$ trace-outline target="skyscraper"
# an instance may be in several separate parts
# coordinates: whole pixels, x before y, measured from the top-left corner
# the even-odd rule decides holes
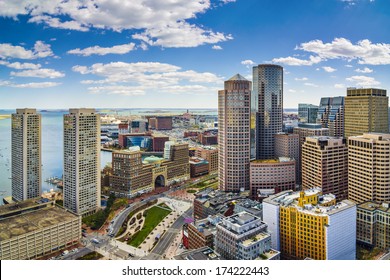
[[[332,103],[329,114],[328,119],[328,121],[329,135],[335,137],[344,137],[344,124],[345,98],[341,96],[337,97],[333,97],[332,99]]]
[[[94,213],[100,205],[100,197],[101,193],[100,178],[100,115],[96,113],[94,109],[70,109],[68,114],[64,115],[64,166],[63,183],[64,207],[75,213],[85,216]]]
[[[317,123],[322,125],[323,128],[328,128],[328,123],[330,110],[332,102],[332,97],[323,97],[322,99],[321,97],[319,108],[318,107]]]
[[[316,123],[317,116],[318,112],[318,106],[311,104],[298,104],[298,114],[299,122],[306,123]]]
[[[242,76],[238,74],[225,82],[224,89],[218,92],[218,112],[219,130],[218,134],[219,148],[219,189],[226,191],[238,192],[242,189],[249,189],[249,172],[250,150],[250,106],[251,82],[247,80]]]
[[[336,196],[337,202],[348,198],[348,150],[344,139],[325,136],[313,136],[311,137],[306,137],[306,140],[302,147],[302,188],[305,189],[321,187],[324,194],[333,194]]]
[[[345,98],[345,137],[356,136],[369,132],[388,133],[389,129],[388,124],[388,98],[386,94],[386,90],[370,88],[363,89],[347,88],[347,95]]]
[[[280,65],[262,64],[257,66],[253,67],[253,90],[251,98],[251,123],[251,129],[256,131],[252,131],[251,148],[251,152],[255,151],[256,159],[268,159],[274,157],[274,136],[278,133],[282,132],[283,120],[283,69]]]
[[[41,165],[41,115],[36,113],[36,109],[17,109],[15,114],[12,114],[12,196],[15,200],[20,201],[40,196],[42,191],[41,180],[41,174],[42,170]]]
[[[356,203],[360,203],[368,201],[383,202],[390,202],[390,159],[389,155],[390,151],[390,134],[368,133],[360,136],[350,137],[348,139],[348,199],[355,201]]]

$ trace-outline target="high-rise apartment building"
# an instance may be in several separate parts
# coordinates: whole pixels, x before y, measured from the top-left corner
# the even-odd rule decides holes
[[[361,136],[348,137],[348,198],[357,203],[362,203],[368,201],[383,202],[390,201],[390,134],[370,133],[366,133]]]
[[[250,106],[251,82],[247,80],[242,76],[238,74],[225,82],[224,89],[218,92],[218,123],[219,129],[218,133],[219,145],[219,188],[225,191],[238,192],[242,189],[249,189],[249,172],[250,150]]]
[[[75,213],[85,216],[95,212],[100,205],[101,187],[100,182],[100,115],[93,109],[70,109],[68,114],[64,115],[64,166],[63,183],[64,207]]]
[[[316,123],[317,116],[318,112],[318,106],[311,104],[300,104],[302,103],[298,104],[298,116],[299,122],[304,123]]]
[[[280,65],[262,64],[257,66],[253,67],[253,90],[251,98],[251,158],[262,159],[269,159],[274,157],[274,136],[278,133],[282,132],[283,122],[283,69]],[[253,155],[255,151],[256,156]]]
[[[300,177],[300,170],[301,168],[299,152],[299,135],[297,134],[290,134],[282,132],[275,135],[275,157],[287,157],[295,160],[295,166],[296,174],[295,181],[298,182]]]
[[[39,197],[42,191],[41,178],[42,169],[41,166],[41,115],[37,113],[35,109],[17,109],[16,113],[12,114],[12,196],[16,201],[21,201],[32,198]]]
[[[337,138],[325,136],[314,136],[312,137],[306,137],[306,140],[302,147],[302,188],[307,189],[321,187],[324,194],[334,194],[339,202],[340,201],[348,198],[348,152],[345,140],[342,138]]]
[[[371,132],[384,133],[389,133],[388,120],[388,98],[385,90],[381,89],[369,88],[363,89],[347,88],[347,95],[345,98],[345,137],[356,136]]]
[[[279,193],[263,200],[263,219],[265,223],[269,225],[269,229],[272,234],[272,247],[280,251],[283,259],[303,259],[308,258],[318,260],[354,260],[356,256],[356,206],[354,202],[346,200],[336,203],[336,199],[334,195],[330,194],[322,195],[321,189],[317,188],[299,192],[286,191]]]

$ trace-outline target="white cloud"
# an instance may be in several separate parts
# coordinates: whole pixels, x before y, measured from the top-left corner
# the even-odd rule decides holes
[[[304,78],[294,78],[295,81],[306,81],[309,79],[306,77],[302,77]]]
[[[33,59],[42,58],[50,56],[53,56],[53,53],[49,44],[45,44],[44,42],[40,41],[36,41],[36,42],[33,49],[32,50],[28,50],[23,47],[19,46],[15,46],[7,43],[0,44],[0,58],[7,58],[28,59]]]
[[[338,89],[342,88],[340,89],[345,88],[347,87],[343,84],[336,84],[335,83],[334,88],[340,88]]]
[[[64,77],[65,75],[64,73],[57,71],[53,69],[41,68],[42,69],[37,69],[27,70],[16,72],[12,71],[10,74],[11,76],[24,77],[28,77],[47,78],[51,78],[51,79]]]
[[[222,50],[223,48],[221,46],[217,45],[213,45],[212,48],[212,49],[217,50]]]
[[[240,62],[242,63],[240,64],[245,65],[249,65],[250,66],[255,64],[256,63],[251,60],[245,60]]]
[[[292,89],[289,89],[288,92],[295,93],[296,93],[296,90]]]
[[[198,25],[191,24],[187,21],[195,18],[213,8],[210,0],[168,0],[146,0],[142,1],[126,0],[119,1],[105,0],[96,0],[92,1],[80,0],[69,1],[57,0],[17,0],[0,2],[0,16],[12,17],[16,20],[18,15],[25,15],[29,18],[29,22],[42,23],[54,28],[85,31],[91,28],[115,30],[119,32],[123,30],[136,30],[141,32],[133,37],[139,39],[151,45],[167,47],[193,47],[205,44],[213,44],[232,39],[232,36],[210,30]],[[224,4],[235,0],[223,0]],[[67,17],[67,21],[62,20]]]
[[[322,67],[323,70],[329,73],[331,73],[337,71],[337,69],[327,66]]]
[[[362,73],[372,73],[373,71],[373,70],[367,67],[363,68],[365,69],[359,69],[361,68],[356,69],[355,72]]]
[[[347,64],[348,65],[344,65],[346,66],[344,67],[353,68],[353,65],[351,65]]]
[[[66,53],[70,54],[73,54],[85,56],[96,55],[118,54],[125,54],[135,49],[135,45],[134,43],[130,43],[128,44],[118,45],[111,47],[104,47],[96,46],[90,47],[83,49],[78,48],[71,50]]]
[[[0,60],[0,65],[3,65],[8,67],[11,68],[20,70],[21,69],[37,69],[41,67],[41,64],[25,63],[16,62],[10,63],[8,61],[4,61]]]
[[[379,85],[381,84],[380,82],[375,80],[376,79],[372,77],[362,76],[351,76],[353,77],[346,78],[346,80],[353,83],[358,86],[361,86],[366,87]]]
[[[84,80],[80,83],[90,85],[95,84],[100,86],[88,88],[93,93],[107,93],[131,95],[135,92],[139,94],[143,92],[154,91],[176,93],[183,93],[186,89],[188,93],[200,93],[205,94],[216,93],[221,87],[223,83],[223,78],[208,72],[198,72],[191,70],[182,71],[180,67],[170,64],[155,62],[139,62],[135,63],[115,62],[105,64],[97,63],[89,67],[76,65],[72,69],[74,71],[84,75],[95,75],[104,79],[90,80]]]
[[[320,40],[313,40],[302,44],[295,49],[313,53],[323,60],[332,59],[340,59],[353,60],[357,59],[359,64],[369,64],[373,65],[390,64],[390,44],[380,43],[374,44],[367,39],[359,41],[354,45],[350,40],[343,38],[335,38],[331,43],[325,43]]]
[[[304,83],[305,86],[316,87],[317,87],[319,86],[313,83]]]
[[[236,0],[219,0],[225,4],[229,3],[236,2]]]
[[[310,66],[314,64],[320,63],[322,60],[320,57],[316,56],[311,56],[310,55],[309,60],[299,59],[298,58],[289,56],[290,57],[285,57],[275,58],[271,61],[274,63],[279,63],[288,65],[293,66]]]
[[[9,86],[17,88],[44,88],[53,87],[61,85],[61,83],[51,82],[43,82],[39,83],[33,83],[17,84],[13,84],[9,85]]]

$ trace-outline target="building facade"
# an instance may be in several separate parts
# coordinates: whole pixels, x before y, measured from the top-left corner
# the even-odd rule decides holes
[[[328,121],[329,135],[333,137],[344,137],[344,124],[345,98],[340,96],[338,97],[333,97],[332,99],[332,103],[329,114],[328,119]]]
[[[249,171],[250,149],[250,104],[251,82],[238,74],[225,82],[225,89],[218,92],[218,115],[219,129],[218,133],[219,145],[219,188],[225,191],[238,192],[241,190],[249,189]]]
[[[252,155],[251,158],[262,159],[269,159],[274,157],[274,135],[282,132],[283,122],[283,67],[278,65],[266,64],[260,64],[260,65],[253,67],[253,90],[251,98],[251,151]],[[257,156],[252,156],[254,152]]]
[[[346,141],[342,138],[338,138],[325,136],[313,136],[311,137],[306,137],[306,140],[302,147],[302,188],[307,189],[321,187],[324,194],[332,193],[336,196],[337,202],[348,198],[348,150],[346,145]]]
[[[282,132],[275,135],[275,157],[279,158],[280,157],[287,157],[295,160],[295,166],[296,174],[295,181],[299,183],[301,168],[300,160],[300,156],[299,152],[300,150],[299,143],[299,135],[297,134],[290,134]]]
[[[32,198],[39,197],[42,192],[41,177],[42,172],[41,155],[41,115],[36,113],[36,109],[17,109],[15,114],[12,114],[12,128],[11,133],[12,139],[11,143],[12,147],[11,153],[12,165],[12,198],[17,201],[21,201]]]
[[[300,104],[302,103],[298,104],[298,118],[299,122],[304,123],[316,123],[317,116],[318,112],[318,106],[311,104]]]
[[[371,132],[384,133],[389,133],[388,116],[388,99],[386,90],[381,89],[369,88],[362,89],[348,88],[347,91],[347,95],[345,98],[345,137],[356,136]]]
[[[260,200],[269,195],[272,194],[287,190],[295,190],[295,178],[296,174],[295,169],[295,160],[290,158],[282,157],[276,159],[262,160],[255,160],[251,161],[250,166],[250,190],[251,198],[256,200]]]
[[[195,156],[198,157],[202,158],[208,161],[209,165],[209,172],[212,173],[218,171],[218,148],[208,146],[204,146],[202,147],[197,147],[195,151]]]
[[[367,133],[360,136],[348,137],[348,199],[360,203],[368,201],[385,202],[390,200],[390,134]]]
[[[263,214],[264,222],[270,225],[269,229],[272,234],[272,246],[277,250],[281,250],[281,259],[295,259],[302,260],[308,258],[318,260],[354,260],[356,256],[356,206],[354,202],[347,200],[336,203],[336,198],[333,194],[322,195],[320,188],[298,192],[286,191],[266,198],[263,202]]]
[[[93,109],[70,109],[68,114],[64,115],[64,165],[63,184],[64,206],[66,208],[74,213],[85,216],[93,213],[100,207],[101,187],[100,152],[100,115]]]

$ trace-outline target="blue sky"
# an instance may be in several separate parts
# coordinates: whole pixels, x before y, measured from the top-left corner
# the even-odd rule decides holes
[[[390,4],[388,0],[133,0],[72,0],[6,0],[0,2],[0,108],[32,107],[43,108],[91,107],[104,108],[110,107],[125,108],[217,108],[217,89],[223,89],[223,82],[238,72],[250,79],[253,65],[264,63],[274,63],[284,66],[284,108],[295,108],[299,102],[318,104],[321,96],[332,96],[345,95],[346,87],[374,87],[390,89]]]

